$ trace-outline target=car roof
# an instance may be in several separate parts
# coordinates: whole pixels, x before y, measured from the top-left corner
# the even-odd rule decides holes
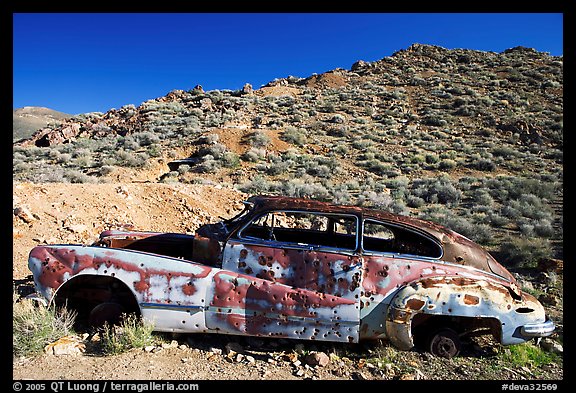
[[[456,234],[454,232],[438,224],[412,217],[400,215],[385,211],[365,207],[341,204],[336,204],[311,199],[280,196],[259,195],[248,198],[247,202],[252,203],[255,211],[282,210],[295,210],[314,211],[327,213],[352,214],[359,215],[369,219],[384,220],[391,223],[395,223],[417,229],[422,230],[439,239],[444,236]]]

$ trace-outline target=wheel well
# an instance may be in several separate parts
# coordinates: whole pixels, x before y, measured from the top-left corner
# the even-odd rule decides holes
[[[423,340],[429,332],[443,327],[450,328],[457,332],[461,336],[475,336],[491,334],[497,342],[501,342],[501,325],[499,319],[492,317],[476,317],[454,316],[439,315],[420,313],[412,318],[411,332],[417,346],[421,346]]]
[[[88,275],[80,275],[72,278],[63,284],[56,293],[54,299],[54,305],[57,307],[66,307],[77,312],[76,323],[86,323],[90,313],[96,306],[102,303],[115,303],[120,304],[127,313],[135,313],[140,316],[140,309],[137,301],[133,293],[126,284],[117,278],[108,276]]]

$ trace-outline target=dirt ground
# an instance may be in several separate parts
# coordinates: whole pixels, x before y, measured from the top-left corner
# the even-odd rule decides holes
[[[43,354],[35,357],[13,359],[13,379],[58,380],[162,380],[257,380],[266,379],[287,380],[291,379],[328,380],[444,379],[507,380],[540,379],[557,380],[563,378],[563,369],[554,363],[537,369],[527,367],[513,369],[491,356],[503,348],[474,344],[460,357],[449,360],[434,357],[426,353],[415,351],[405,352],[391,351],[382,365],[365,362],[379,351],[386,355],[387,346],[371,344],[300,343],[292,340],[197,334],[192,335],[166,336],[161,344],[145,349],[134,349],[120,355],[104,356],[93,348],[89,337],[84,354],[59,356]],[[72,243],[91,244],[102,230],[127,228],[137,230],[191,233],[200,225],[218,220],[219,216],[230,217],[242,208],[242,202],[247,196],[234,189],[223,186],[173,183],[154,183],[140,179],[132,182],[114,182],[101,184],[13,183],[13,208],[19,212],[13,216],[13,284],[22,295],[33,290],[30,272],[27,267],[28,252],[37,244]],[[309,354],[319,351],[329,356],[328,364],[320,366],[306,360]]]

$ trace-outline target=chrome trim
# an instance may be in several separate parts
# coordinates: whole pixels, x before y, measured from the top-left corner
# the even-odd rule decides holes
[[[42,296],[37,293],[33,293],[26,296],[25,295],[25,299],[31,300],[31,301],[40,303],[41,304],[45,307],[48,307],[48,301]]]
[[[552,334],[555,330],[555,326],[552,320],[548,319],[547,318],[546,322],[540,323],[528,324],[520,327],[520,332],[522,336],[531,338],[536,337],[546,337]]]
[[[192,305],[169,304],[165,303],[140,303],[141,308],[160,309],[173,309],[181,311],[199,311],[204,309],[204,306]]]

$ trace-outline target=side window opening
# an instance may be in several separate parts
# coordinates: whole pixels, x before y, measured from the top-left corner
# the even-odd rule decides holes
[[[362,238],[363,249],[369,252],[387,253],[411,255],[434,258],[440,258],[442,254],[442,250],[439,244],[430,238],[418,232],[399,226],[372,220],[365,220],[364,223],[363,240]]]
[[[290,243],[301,246],[324,247],[339,248],[351,250],[356,249],[357,220],[355,216],[306,212],[276,211],[278,212],[269,212],[255,219],[241,231],[239,237],[247,239],[254,239]]]

